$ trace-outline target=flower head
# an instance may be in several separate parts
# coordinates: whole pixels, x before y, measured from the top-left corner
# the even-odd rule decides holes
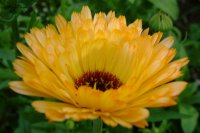
[[[148,35],[148,29],[143,31],[141,20],[137,20],[133,23],[127,26],[126,21],[124,16],[116,17],[114,11],[107,14],[101,13],[95,14],[93,18],[89,7],[83,7],[81,13],[72,13],[71,21],[67,21],[60,15],[56,16],[56,22],[57,30],[53,25],[49,25],[42,29],[32,28],[31,32],[26,34],[25,37],[28,47],[18,42],[17,47],[24,56],[14,61],[14,67],[16,72],[22,79],[22,81],[14,81],[10,82],[11,89],[18,93],[26,95],[53,98],[59,101],[34,101],[32,104],[37,111],[45,114],[50,121],[62,121],[66,119],[80,120],[101,118],[107,124],[112,126],[121,125],[129,128],[133,126],[142,127],[147,126],[146,118],[149,116],[149,111],[145,108],[156,107],[162,107],[171,106],[176,104],[175,99],[183,90],[187,83],[183,81],[173,81],[182,75],[181,68],[188,63],[188,59],[184,58],[174,61],[172,61],[176,53],[175,49],[171,47],[173,43],[173,37],[168,37],[161,41],[162,33],[159,32],[152,35]]]

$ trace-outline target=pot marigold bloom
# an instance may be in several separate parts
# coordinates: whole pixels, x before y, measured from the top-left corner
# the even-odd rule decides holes
[[[127,26],[126,21],[124,16],[115,17],[115,12],[109,12],[107,15],[103,13],[96,13],[93,18],[90,10],[87,6],[82,8],[81,13],[72,13],[71,21],[67,21],[60,15],[56,16],[56,22],[57,30],[53,25],[49,25],[42,29],[32,28],[31,33],[27,33],[25,37],[28,47],[21,43],[17,43],[17,47],[24,56],[14,61],[14,67],[16,72],[22,79],[22,81],[13,81],[9,84],[11,89],[18,93],[26,95],[53,98],[59,101],[49,101],[41,100],[32,102],[32,106],[39,112],[44,113],[50,121],[62,121],[66,119],[80,120],[101,118],[106,125],[116,126],[117,124],[130,128],[134,126],[143,128],[148,125],[146,119],[149,115],[147,108],[156,107],[165,107],[175,105],[176,98],[185,88],[187,83],[183,81],[173,81],[182,75],[181,68],[188,63],[188,59],[184,58],[174,61],[172,61],[176,53],[175,49],[171,47],[174,41],[172,37],[168,37],[161,41],[162,33],[159,32],[152,35],[148,35],[148,29],[142,31],[142,24],[141,20],[137,20],[133,23]]]

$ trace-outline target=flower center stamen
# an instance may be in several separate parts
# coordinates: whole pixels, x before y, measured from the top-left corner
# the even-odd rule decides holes
[[[75,80],[75,84],[76,88],[80,87],[81,86],[85,86],[83,85],[89,86],[93,88],[95,88],[102,91],[105,91],[111,88],[114,89],[116,89],[120,87],[123,83],[114,75],[108,72],[94,71],[96,72],[87,72],[83,74],[80,78],[76,79]]]

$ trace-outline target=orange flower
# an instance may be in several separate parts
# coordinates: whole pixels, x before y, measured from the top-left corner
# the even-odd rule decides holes
[[[125,16],[115,17],[114,11],[107,14],[101,13],[95,14],[93,19],[89,7],[83,7],[81,13],[72,13],[71,21],[67,21],[60,15],[56,16],[56,22],[57,30],[52,24],[43,29],[33,28],[30,33],[26,33],[25,37],[28,47],[18,42],[17,47],[24,56],[14,61],[14,67],[17,75],[21,77],[23,81],[14,81],[10,82],[10,88],[14,91],[21,94],[33,96],[46,97],[60,100],[56,102],[48,101],[34,101],[32,104],[37,111],[45,114],[50,121],[62,121],[66,119],[80,120],[101,118],[104,123],[112,126],[121,125],[130,128],[133,126],[141,127],[142,128],[148,125],[146,119],[149,115],[149,111],[145,108],[154,107],[162,107],[176,105],[175,99],[183,90],[187,83],[183,81],[173,81],[182,75],[181,68],[188,63],[188,59],[184,58],[171,62],[176,53],[175,49],[171,47],[174,41],[172,37],[166,38],[160,42],[163,33],[158,32],[152,35],[148,35],[148,29],[142,31],[142,24],[141,20],[137,20],[133,23],[127,26]]]

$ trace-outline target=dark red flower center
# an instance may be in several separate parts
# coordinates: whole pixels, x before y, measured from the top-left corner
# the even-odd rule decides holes
[[[86,85],[87,86],[94,87],[92,88],[97,87],[95,88],[102,91],[106,91],[108,89],[113,88],[111,89],[116,89],[120,87],[123,83],[114,75],[108,72],[94,71],[96,72],[87,72],[83,74],[80,78],[76,79],[75,80],[75,85],[77,89],[78,87]]]

